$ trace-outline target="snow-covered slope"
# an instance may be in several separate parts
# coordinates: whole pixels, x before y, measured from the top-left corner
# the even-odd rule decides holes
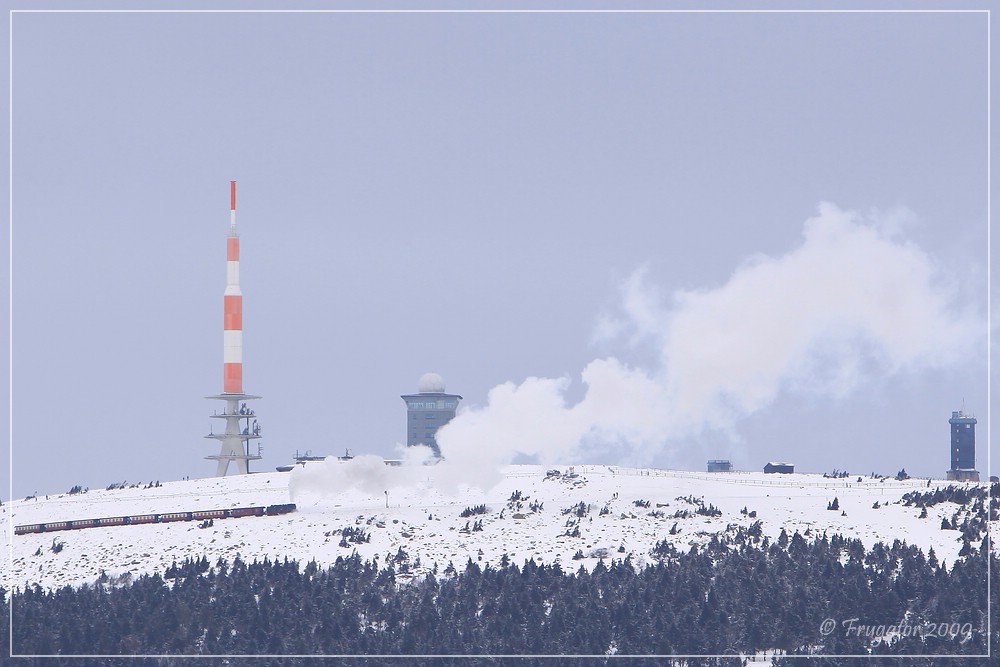
[[[897,502],[907,491],[928,489],[927,480],[830,479],[809,474],[717,473],[630,469],[613,466],[575,466],[575,475],[548,476],[540,466],[509,466],[501,482],[488,492],[468,488],[453,494],[443,493],[427,480],[373,494],[353,488],[299,491],[291,498],[289,482],[296,473],[270,473],[163,483],[162,487],[101,490],[15,501],[1,508],[4,534],[12,535],[12,525],[124,515],[263,505],[296,502],[299,510],[287,515],[215,520],[214,526],[199,529],[198,522],[111,527],[12,536],[11,560],[2,562],[5,585],[54,587],[94,582],[101,574],[124,579],[142,573],[163,572],[174,562],[189,557],[260,559],[289,558],[328,564],[356,549],[363,559],[377,558],[383,563],[403,548],[414,573],[453,562],[460,569],[467,559],[498,566],[505,553],[516,564],[530,558],[547,562],[560,561],[565,569],[594,565],[601,555],[643,563],[658,540],[669,539],[682,551],[721,532],[761,520],[764,533],[774,538],[784,529],[817,535],[825,531],[861,538],[866,545],[899,539],[928,548],[949,564],[956,559],[961,545],[958,532],[940,530],[942,516],[952,517],[958,506],[946,502],[930,508],[928,517],[919,519],[920,509]],[[362,528],[370,542],[340,546],[343,528]],[[718,507],[721,517],[695,514],[700,502]],[[462,518],[463,509],[485,504],[488,513]],[[840,511],[826,509],[836,497]],[[59,552],[52,549],[53,541],[64,544]],[[520,505],[509,500],[520,491]],[[947,483],[933,480],[930,489]],[[689,518],[674,518],[687,509]],[[581,551],[587,558],[573,560]]]

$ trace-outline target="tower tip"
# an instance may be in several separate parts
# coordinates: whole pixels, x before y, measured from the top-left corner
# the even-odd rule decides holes
[[[236,182],[234,179],[231,183],[231,211],[236,211]]]

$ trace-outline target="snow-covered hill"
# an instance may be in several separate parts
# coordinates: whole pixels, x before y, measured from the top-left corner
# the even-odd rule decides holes
[[[2,565],[7,587],[39,584],[46,588],[94,582],[103,574],[123,581],[140,573],[163,572],[174,562],[189,557],[260,559],[287,558],[328,564],[356,549],[363,559],[377,558],[383,563],[403,549],[413,574],[452,562],[460,569],[468,559],[499,567],[504,555],[517,564],[529,558],[547,562],[560,561],[565,569],[595,565],[599,557],[623,558],[630,553],[637,564],[649,560],[649,549],[665,538],[683,550],[718,533],[761,521],[764,533],[774,539],[781,531],[820,534],[824,531],[860,538],[866,545],[897,539],[935,550],[939,559],[952,563],[962,546],[957,531],[941,530],[942,517],[951,518],[958,506],[948,502],[929,507],[927,518],[919,518],[921,509],[898,502],[905,492],[945,486],[947,482],[922,480],[830,479],[811,474],[711,473],[623,468],[615,466],[577,466],[552,476],[541,466],[520,465],[504,468],[502,480],[488,492],[465,487],[450,494],[438,489],[429,470],[416,472],[405,485],[376,492],[302,484],[308,470],[170,482],[156,488],[127,488],[17,500],[2,507],[2,530],[12,535],[12,525],[113,516],[263,505],[296,502],[298,511],[285,515],[216,520],[211,527],[199,528],[198,522],[111,527],[12,536],[12,557]],[[361,529],[371,541],[341,546],[344,528]],[[487,512],[462,518],[461,512],[485,504]],[[332,461],[309,466],[350,466]],[[826,509],[836,497],[840,509]],[[709,516],[714,505],[722,515]]]

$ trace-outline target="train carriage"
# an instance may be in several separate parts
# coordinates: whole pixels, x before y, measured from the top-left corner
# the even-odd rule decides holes
[[[27,525],[20,525],[15,527],[15,535],[35,533],[45,532],[44,524],[29,524]]]
[[[126,525],[128,517],[122,516],[117,517],[110,517],[100,518],[96,520],[97,526],[117,526]]]
[[[159,521],[164,523],[169,522],[186,521],[191,520],[191,512],[177,512],[173,513],[159,514]]]
[[[226,518],[226,511],[221,509],[217,510],[205,510],[192,512],[192,520],[217,519]]]
[[[69,530],[71,527],[69,521],[63,521],[59,522],[54,522],[50,523],[42,524],[44,532],[58,531],[63,530]]]
[[[133,525],[155,523],[158,521],[158,515],[154,514],[146,514],[144,515],[134,515],[126,517],[126,524]]]
[[[69,528],[73,529],[92,528],[98,525],[98,519],[83,519],[81,520],[73,520],[68,523],[70,524]]]
[[[265,511],[265,507],[243,507],[241,508],[234,508],[228,511],[228,516],[236,518],[251,516],[263,516]]]

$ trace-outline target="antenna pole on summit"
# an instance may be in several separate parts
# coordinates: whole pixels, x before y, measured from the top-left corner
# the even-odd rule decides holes
[[[224,364],[223,393],[209,398],[227,401],[223,414],[213,414],[213,418],[225,419],[226,425],[225,433],[217,434],[211,433],[205,437],[221,440],[220,453],[206,458],[217,461],[216,477],[227,475],[230,462],[235,462],[239,474],[249,474],[248,461],[262,458],[250,454],[250,440],[260,438],[259,429],[250,429],[250,419],[255,413],[246,406],[246,401],[261,397],[245,394],[243,390],[242,355],[242,294],[240,286],[240,241],[236,225],[236,181],[230,181],[230,222],[227,247],[226,287],[224,293]],[[241,429],[241,421],[245,416],[247,425],[245,429]]]

